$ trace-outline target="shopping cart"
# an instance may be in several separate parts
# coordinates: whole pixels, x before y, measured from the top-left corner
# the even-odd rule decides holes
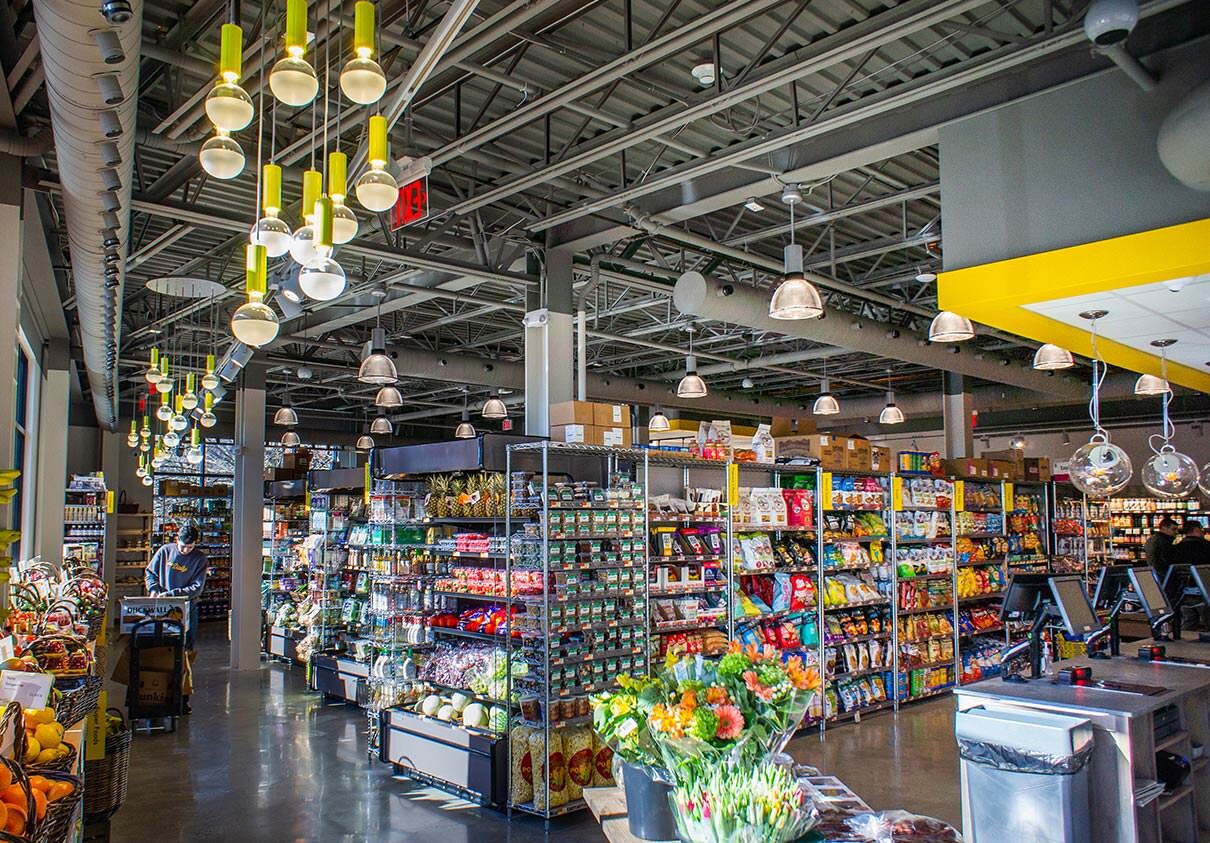
[[[184,701],[182,687],[185,665],[184,647],[185,633],[184,625],[180,621],[164,619],[150,619],[136,623],[132,628],[129,641],[130,678],[127,687],[126,704],[130,720],[167,721],[166,731],[175,731],[177,718],[184,715]]]

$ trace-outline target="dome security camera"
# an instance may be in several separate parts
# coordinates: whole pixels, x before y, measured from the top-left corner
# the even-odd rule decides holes
[[[1084,31],[1087,38],[1099,47],[1109,47],[1124,42],[1138,23],[1139,11],[1137,0],[1094,0],[1084,16]]]
[[[121,25],[130,21],[133,16],[133,10],[131,4],[128,0],[103,0],[100,5],[100,12],[107,22],[114,25]]]

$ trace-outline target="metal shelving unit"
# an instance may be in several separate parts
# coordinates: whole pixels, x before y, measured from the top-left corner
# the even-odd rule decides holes
[[[117,512],[115,516],[117,523],[115,545],[115,578],[113,586],[115,597],[138,596],[143,594],[145,586],[145,571],[157,547],[153,544],[151,531],[152,513],[134,512]]]
[[[958,682],[964,684],[986,678],[995,672],[974,672],[967,664],[985,654],[991,646],[997,649],[1007,641],[1005,630],[998,616],[1008,578],[1007,553],[1007,514],[1005,508],[1005,485],[1002,481],[975,478],[955,481],[954,508],[955,538],[955,594],[958,610],[955,623]],[[978,625],[975,619],[985,622],[989,610],[997,616],[993,624]],[[963,578],[975,578],[964,587]]]
[[[64,520],[64,532],[62,546],[62,560],[74,566],[92,567],[97,574],[101,574],[104,557],[104,549],[108,515],[107,497],[108,493],[103,480],[98,476],[74,476],[65,491]]]

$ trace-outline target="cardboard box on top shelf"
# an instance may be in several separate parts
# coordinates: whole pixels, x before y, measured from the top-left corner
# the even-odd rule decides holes
[[[586,444],[591,444],[593,426],[589,424],[575,423],[551,424],[550,429],[550,439],[557,442]]]
[[[980,479],[989,477],[989,468],[987,460],[971,458],[959,458],[957,459],[949,459],[944,461],[945,473],[958,478],[969,478]]]
[[[593,405],[593,424],[599,427],[616,427],[631,428],[631,419],[630,406],[623,404],[608,404],[598,403]]]
[[[1017,463],[1003,460],[987,459],[988,475],[990,479],[1008,481],[1013,481],[1018,480]]]
[[[773,416],[770,431],[774,438],[801,436],[815,434],[817,430],[817,425],[814,419],[805,414],[801,417]]]
[[[609,447],[626,448],[632,448],[632,432],[629,426],[622,427],[616,426],[594,426],[594,436],[599,436],[600,440],[599,444]]]
[[[1012,462],[1014,463],[1024,459],[1024,451],[1019,449],[1004,449],[995,451],[987,450],[982,452],[981,458],[988,460],[994,460]]]
[[[845,469],[852,471],[871,471],[871,445],[864,437],[852,436],[846,438],[845,447]]]
[[[1040,457],[1026,457],[1023,461],[1023,475],[1018,479],[1030,482],[1048,482],[1052,477],[1052,467],[1050,458]]]
[[[287,452],[282,455],[282,467],[288,469],[298,469],[304,471],[309,469],[311,462],[311,452],[303,447],[291,452]]]
[[[548,415],[550,427],[573,424],[577,424],[586,426],[595,424],[595,406],[592,402],[568,401],[549,405]]]
[[[870,445],[870,470],[873,472],[888,472],[892,470],[893,465],[891,452],[890,448],[882,446]]]

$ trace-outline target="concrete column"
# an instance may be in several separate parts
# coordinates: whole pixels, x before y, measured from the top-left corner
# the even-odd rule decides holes
[[[58,558],[62,548],[68,441],[67,423],[69,402],[69,350],[66,340],[52,340],[46,345],[43,355],[39,406],[37,410],[38,437],[37,442],[34,553],[48,559]],[[117,474],[106,471],[108,488],[117,488]],[[106,541],[106,551],[112,544]]]
[[[16,343],[19,321],[22,269],[22,201],[24,193],[21,184],[21,160],[5,154],[0,154],[0,237],[6,245],[0,251],[0,469],[14,466],[14,439],[12,425],[15,414],[14,373],[16,369]],[[28,483],[25,487],[27,496],[33,490]],[[59,424],[66,427],[66,416]]]
[[[116,496],[120,491],[121,462],[124,448],[128,450],[125,441],[126,434],[120,428],[116,431],[100,430],[100,463],[107,489],[112,490]],[[116,577],[116,551],[118,535],[118,518],[112,514],[107,517],[104,543],[101,575],[110,588],[110,606],[111,618],[115,616],[117,602],[113,587]]]
[[[572,252],[550,249],[545,252],[545,282],[542,291],[534,291],[527,299],[527,312],[525,322],[525,348],[526,434],[546,437],[549,433],[549,405],[574,399],[574,361],[572,267]],[[527,269],[532,275],[538,271],[536,260],[531,256],[531,264]]]
[[[945,458],[950,459],[968,458],[973,456],[973,438],[972,421],[973,399],[965,384],[963,374],[946,371],[943,374],[943,419],[945,442]]]
[[[259,665],[261,625],[260,581],[262,556],[262,508],[264,488],[264,452],[266,408],[265,366],[254,361],[244,369],[235,402],[235,456],[232,525],[232,577],[230,627],[230,667],[235,670],[257,669]]]

